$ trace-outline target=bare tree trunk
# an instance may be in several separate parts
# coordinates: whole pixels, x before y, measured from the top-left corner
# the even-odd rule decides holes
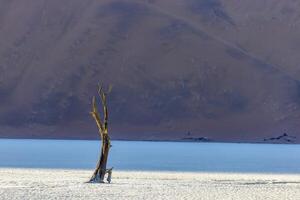
[[[90,182],[95,182],[104,183],[105,174],[109,172],[108,171],[106,168],[108,157],[110,146],[110,140],[108,134],[106,137],[105,135],[102,141],[102,145],[101,152],[96,168],[92,177],[90,180]]]
[[[104,179],[107,172],[108,175],[107,180],[110,184],[111,180],[112,168],[108,169],[107,168],[107,163],[110,147],[111,147],[110,138],[108,134],[108,112],[106,100],[106,94],[103,90],[101,86],[100,85],[98,93],[101,99],[103,108],[104,116],[104,122],[101,121],[99,113],[96,105],[95,98],[94,96],[93,101],[93,108],[91,114],[95,120],[98,127],[100,136],[102,140],[102,142],[101,153],[95,170],[93,174],[93,175],[89,181],[91,183],[104,183]]]

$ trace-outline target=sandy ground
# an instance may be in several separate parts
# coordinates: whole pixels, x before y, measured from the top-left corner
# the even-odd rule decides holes
[[[114,171],[112,184],[89,184],[85,183],[93,171],[65,170],[25,169],[5,169],[0,169],[0,199],[12,199],[16,200],[37,199],[107,199],[111,200],[118,199],[140,199],[147,200],[168,199],[172,200],[177,199],[193,199],[230,200],[234,199],[243,200],[255,200],[259,199],[268,200],[275,200],[300,199],[300,175],[243,174],[201,173],[157,172],[136,172]]]

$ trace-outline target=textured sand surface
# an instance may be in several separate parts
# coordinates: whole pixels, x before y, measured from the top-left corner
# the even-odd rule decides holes
[[[0,169],[0,200],[11,199],[17,200],[20,199],[108,199],[152,199],[210,199],[214,200],[218,199],[223,200],[232,199],[253,200],[261,199],[265,200],[288,199],[300,199],[300,175],[243,174],[202,173],[156,172],[133,172],[115,171],[113,174],[113,180],[112,184],[91,184],[83,183],[88,179],[92,172],[90,171],[68,170],[9,169]]]

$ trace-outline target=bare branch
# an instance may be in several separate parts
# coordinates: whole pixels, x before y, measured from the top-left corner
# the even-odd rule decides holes
[[[112,89],[113,89],[113,85],[111,84],[110,83],[107,94],[111,93]]]
[[[101,138],[102,138],[102,134],[104,130],[103,124],[102,124],[101,120],[97,107],[96,103],[96,99],[97,98],[93,97],[92,104],[92,110],[91,114],[95,120],[98,127]]]
[[[98,93],[100,98],[101,98],[101,100],[103,107],[106,107],[106,94],[103,89],[102,85],[99,85]]]
[[[106,97],[106,93],[104,91],[102,86],[100,84],[99,86],[98,93],[101,99],[102,104],[103,108],[104,116],[104,128],[103,126],[104,130],[103,133],[105,134],[107,133],[108,125],[108,111]]]

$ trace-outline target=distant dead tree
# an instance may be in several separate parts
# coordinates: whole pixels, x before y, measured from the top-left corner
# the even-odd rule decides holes
[[[107,179],[108,183],[112,182],[111,181],[112,170],[113,168],[108,169],[106,168],[107,164],[108,156],[111,145],[110,138],[108,132],[108,117],[107,98],[107,94],[109,94],[112,88],[110,85],[108,92],[103,91],[103,86],[99,85],[98,92],[99,97],[100,97],[103,109],[104,117],[103,115],[104,120],[102,122],[97,106],[96,101],[96,97],[94,96],[92,100],[92,109],[91,114],[95,121],[97,125],[99,132],[100,137],[102,141],[101,152],[96,168],[92,176],[89,181],[89,183],[104,183],[104,179],[106,174],[108,174]]]

